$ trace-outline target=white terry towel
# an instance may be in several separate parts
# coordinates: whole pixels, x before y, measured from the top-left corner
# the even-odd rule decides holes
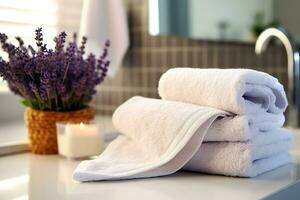
[[[244,115],[231,115],[223,117],[219,117],[211,126],[208,131],[203,141],[245,141],[249,140],[255,136],[255,135],[268,133],[272,134],[274,129],[277,129],[283,126],[285,119],[284,114],[260,113]]]
[[[184,169],[194,171],[216,174],[245,177],[253,177],[265,172],[286,164],[291,160],[287,152],[291,145],[292,139],[292,134],[287,130],[282,128],[280,129],[273,130],[272,136],[268,133],[256,135],[249,142],[211,142],[203,143],[191,160],[184,166]]]
[[[109,76],[114,76],[122,63],[122,60],[129,46],[129,39],[127,19],[126,12],[123,0],[84,0],[83,3],[82,16],[80,28],[80,35],[89,37],[86,46],[86,50],[89,54],[91,52],[97,55],[102,52],[102,48],[106,40],[110,40],[111,45],[108,56],[111,62],[108,73]]]
[[[89,181],[115,179],[124,179],[146,177],[153,177],[171,174],[182,168],[191,158],[198,149],[208,128],[217,117],[227,114],[223,111],[212,108],[193,105],[179,102],[165,101],[140,97],[133,97],[121,105],[115,112],[113,116],[113,123],[116,129],[123,134],[113,141],[97,159],[88,161],[81,162],[73,174],[73,178],[78,181]],[[126,127],[126,132],[122,129]]]
[[[113,123],[116,129],[123,134],[113,141],[101,155],[97,159],[80,163],[74,173],[74,179],[78,181],[87,181],[117,179],[124,179],[161,176],[171,174],[182,168],[186,163],[192,159],[197,158],[195,154],[198,150],[208,129],[216,118],[230,114],[223,111],[208,107],[203,107],[195,105],[172,101],[165,101],[140,97],[135,97],[130,99],[120,106],[115,112],[113,116]],[[274,168],[278,166],[286,163],[286,160],[275,160],[276,162],[272,162],[264,163],[269,166],[255,170],[252,164],[246,159],[241,156],[236,165],[248,166],[258,174]],[[262,134],[253,136],[254,145],[260,146],[267,143],[271,145],[276,143],[277,135],[275,131],[269,141],[265,139],[269,133],[260,132]],[[232,148],[242,152],[243,145],[247,147],[252,145],[251,141],[247,143],[236,143]],[[276,151],[281,152],[285,150],[287,145],[283,144],[281,149],[281,145],[273,145],[274,149],[269,151]],[[271,153],[263,154],[267,150],[262,147],[258,154],[254,153],[260,157],[271,156]],[[242,167],[235,169],[240,171],[235,173],[241,173]],[[231,149],[230,145],[227,151]],[[247,149],[256,149],[250,147]],[[223,142],[223,144],[231,144]],[[240,148],[236,147],[240,144]],[[222,145],[221,143],[215,143]]]
[[[283,86],[279,83],[277,79],[268,74],[248,69],[207,69],[185,68],[172,68],[162,75],[159,82],[159,95],[164,99],[196,104],[203,106],[208,106],[220,109],[237,114],[262,113],[262,111],[270,113],[283,113],[287,107],[287,98]]]

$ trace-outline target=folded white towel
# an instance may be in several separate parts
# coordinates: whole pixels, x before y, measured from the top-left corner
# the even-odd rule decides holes
[[[291,133],[285,129],[281,128],[273,131],[272,135],[266,134],[260,134],[255,136],[248,142],[211,142],[203,143],[191,160],[184,166],[184,169],[201,172],[234,176],[249,177],[253,177],[287,163],[289,161],[287,152],[291,145],[292,137]],[[270,162],[275,164],[269,165]]]
[[[277,79],[268,74],[248,69],[206,69],[184,68],[173,68],[163,74],[159,82],[159,93],[163,100],[164,99],[197,104],[203,106],[208,106],[239,114],[244,114],[255,113],[262,111],[272,113],[282,113],[286,110],[287,104],[287,99],[282,85],[278,81]]]
[[[193,161],[187,165],[184,169],[190,171],[195,171],[204,173],[215,174],[225,175],[229,176],[248,177],[254,177],[266,172],[270,171],[279,167],[287,164],[291,162],[291,158],[288,152],[281,152],[281,153],[268,157],[256,160],[249,160],[240,158],[240,160],[236,159],[235,161],[239,162],[248,163],[243,166],[238,165],[234,165],[234,163],[227,165],[221,165],[221,160],[217,162],[217,159],[208,160],[200,157],[200,158],[195,157]],[[195,162],[203,162],[205,163],[197,166]],[[205,150],[200,153],[205,153]],[[197,153],[196,155],[202,155]],[[225,163],[228,164],[228,162]]]
[[[208,129],[216,118],[230,114],[223,111],[208,107],[203,107],[195,105],[172,101],[165,101],[140,97],[135,97],[130,99],[120,106],[115,112],[113,116],[113,123],[116,129],[123,134],[113,141],[101,155],[96,159],[80,163],[74,173],[73,178],[78,181],[87,181],[117,179],[123,179],[160,176],[170,174],[175,172],[182,168],[195,154],[198,150]],[[274,163],[270,162],[270,164],[263,169],[268,169],[276,167],[278,162]],[[239,160],[246,162],[239,165],[251,165],[247,160]],[[264,137],[263,134],[258,137]],[[260,139],[257,141],[265,141]],[[278,147],[274,146],[275,150]]]
[[[277,129],[283,126],[285,119],[284,115],[282,114],[260,113],[255,114],[243,115],[233,115],[218,118],[212,125],[209,129],[203,141],[246,141],[258,134],[263,134],[268,133],[272,134],[274,129]]]
[[[203,107],[190,104],[139,97],[133,97],[120,106],[115,112],[113,116],[113,123],[116,129],[123,134],[113,141],[99,157],[94,160],[86,161],[81,162],[73,174],[73,178],[78,181],[86,181],[116,179],[122,179],[168,175],[177,171],[183,167],[191,158],[198,149],[201,144],[207,129],[216,118],[223,115],[228,114],[223,111],[207,107]]]

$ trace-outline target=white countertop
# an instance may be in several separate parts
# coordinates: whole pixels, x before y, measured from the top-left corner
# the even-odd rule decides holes
[[[71,177],[72,173],[79,161],[70,161],[58,156],[44,156],[34,155],[27,153],[11,155],[0,157],[0,199],[41,199],[45,200],[50,199],[99,199],[104,200],[125,199],[173,199],[240,199],[257,199],[262,198],[300,179],[300,144],[300,131],[295,131],[295,142],[291,151],[293,158],[293,163],[279,168],[252,179],[246,178],[235,178],[229,177],[186,172],[179,172],[169,176],[156,178],[118,181],[109,181],[86,183],[82,183],[74,182]]]
[[[226,197],[226,199],[256,199],[261,198],[293,182],[299,178],[299,165],[293,164],[282,167],[265,174],[252,179],[242,178],[235,178],[220,176],[208,175],[197,173],[180,172],[170,176],[155,178],[134,180],[118,181],[110,181],[87,183],[79,183],[72,181],[71,175],[78,162],[70,161],[64,159],[58,156],[40,156],[27,153],[2,157],[0,160],[0,199],[41,199],[45,200],[62,199],[99,199],[103,200],[124,199],[149,199],[197,199],[201,198],[206,199],[220,199]]]

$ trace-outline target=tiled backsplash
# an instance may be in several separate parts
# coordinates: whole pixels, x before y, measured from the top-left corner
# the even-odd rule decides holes
[[[130,36],[131,45],[123,63],[123,67],[114,78],[107,78],[104,83],[99,86],[97,96],[95,100],[99,112],[107,114],[111,114],[116,107],[132,96],[137,95],[158,98],[157,91],[157,84],[161,74],[171,67],[183,67],[208,68],[212,67],[227,68],[250,68],[267,72],[279,78],[285,85],[287,81],[287,66],[286,56],[283,48],[275,46],[268,48],[267,52],[259,57],[255,55],[253,43],[226,42],[214,41],[196,40],[172,36],[150,36],[148,32],[148,1],[144,0],[127,0],[126,3],[128,9]]]

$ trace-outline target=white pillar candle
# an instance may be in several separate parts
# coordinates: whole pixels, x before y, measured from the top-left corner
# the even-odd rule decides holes
[[[57,134],[58,144],[59,154],[64,156],[68,158],[79,158],[92,156],[100,154],[103,148],[103,138],[99,131],[98,126],[94,124],[85,124],[81,123],[79,124],[65,124],[64,130],[58,130],[58,136]]]

